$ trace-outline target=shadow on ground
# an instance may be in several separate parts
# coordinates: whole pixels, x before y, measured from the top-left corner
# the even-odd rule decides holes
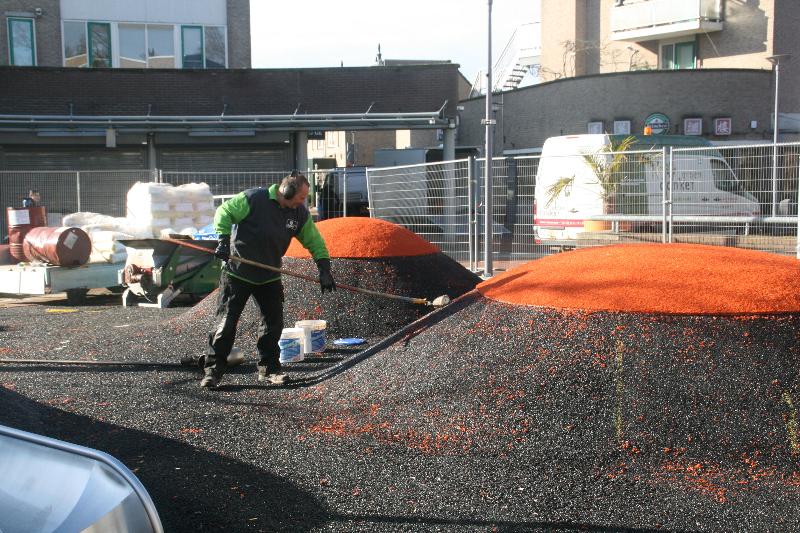
[[[324,524],[329,514],[323,504],[288,481],[256,467],[167,438],[110,424],[66,412],[34,402],[16,393],[0,387],[0,424],[104,451],[117,458],[133,471],[147,489],[157,508],[165,530],[170,532],[221,531],[308,531]]]

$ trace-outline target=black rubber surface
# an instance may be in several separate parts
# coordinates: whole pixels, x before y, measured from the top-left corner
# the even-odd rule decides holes
[[[0,365],[0,423],[94,447],[116,456],[135,471],[153,497],[167,531],[791,531],[800,530],[800,477],[797,473],[798,324],[798,316],[729,318],[663,317],[607,313],[573,313],[500,304],[470,296],[415,328],[389,347],[316,386],[284,389],[257,384],[252,364],[234,369],[217,392],[200,390],[196,371],[186,369],[112,368]],[[0,310],[0,344],[6,357],[29,357],[55,350],[65,338],[114,358],[152,359],[148,350],[168,343],[162,321],[169,315],[180,320],[185,309],[161,311],[100,306],[79,307],[75,313],[48,313],[44,305]],[[117,333],[132,328],[148,332],[133,343]],[[171,338],[176,347],[197,336]],[[112,328],[124,320],[127,328]]]

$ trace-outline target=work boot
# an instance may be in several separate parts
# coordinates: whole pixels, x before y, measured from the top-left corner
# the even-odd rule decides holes
[[[278,385],[282,385],[286,384],[289,380],[287,375],[279,371],[270,371],[265,367],[258,366],[258,381]]]
[[[212,371],[206,371],[204,378],[201,381],[200,386],[204,388],[214,389],[217,388],[222,377],[222,374]]]

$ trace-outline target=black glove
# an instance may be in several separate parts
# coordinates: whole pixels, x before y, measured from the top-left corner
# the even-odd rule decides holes
[[[319,271],[319,279],[322,293],[324,294],[326,291],[331,292],[336,290],[336,285],[330,269],[331,264],[329,259],[320,259],[316,261]]]
[[[215,250],[214,255],[224,261],[228,261],[230,256],[230,235],[220,235],[219,237],[218,244]]]

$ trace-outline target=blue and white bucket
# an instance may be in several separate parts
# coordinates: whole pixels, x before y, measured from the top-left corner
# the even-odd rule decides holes
[[[283,328],[281,336],[279,340],[280,354],[279,359],[281,363],[299,362],[304,360],[303,344],[304,330],[301,328]]]
[[[302,320],[295,322],[295,328],[301,328],[304,332],[304,338],[303,347],[304,353],[319,353],[324,352],[326,343],[326,332],[327,322],[324,320]]]

